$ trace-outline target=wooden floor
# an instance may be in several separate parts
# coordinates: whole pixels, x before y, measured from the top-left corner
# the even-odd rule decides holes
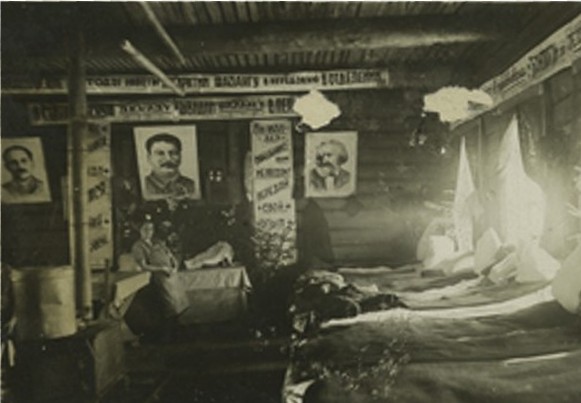
[[[282,382],[287,363],[287,338],[274,335],[264,336],[239,329],[233,330],[226,328],[207,327],[189,329],[181,334],[175,342],[163,344],[146,342],[136,346],[128,346],[126,356],[128,375],[126,382],[119,384],[100,401],[106,403],[138,403],[160,402],[175,403],[188,402],[211,403],[233,402],[242,403],[279,403],[281,399]]]
[[[178,403],[184,402],[211,403],[280,403],[282,383],[287,363],[287,353],[288,339],[283,336],[254,331],[245,327],[226,325],[210,325],[212,326],[181,328],[175,341],[163,343],[142,337],[138,343],[128,344],[125,348],[125,360],[128,371],[125,379],[120,381],[98,400],[90,397],[73,397],[65,402],[59,399],[58,403],[149,403],[157,402]],[[32,403],[30,402],[19,402],[12,390],[9,374],[2,372],[2,403]],[[57,403],[54,399],[42,403]]]

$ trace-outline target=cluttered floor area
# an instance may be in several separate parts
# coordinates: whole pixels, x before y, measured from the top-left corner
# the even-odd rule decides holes
[[[257,334],[225,324],[215,325],[188,327],[176,341],[169,344],[143,343],[138,346],[128,346],[126,353],[126,360],[129,371],[127,380],[118,384],[101,402],[107,403],[162,402],[173,403],[188,402],[211,403],[276,403],[280,402],[281,391],[284,374],[287,364],[287,338],[282,336]]]
[[[83,403],[87,402],[112,403],[146,403],[157,402],[178,403],[182,402],[217,403],[276,403],[280,402],[283,379],[288,362],[287,356],[288,337],[253,330],[228,323],[190,326],[181,329],[177,338],[170,343],[163,343],[145,338],[125,345],[125,365],[127,369],[125,376],[110,387],[99,397],[84,395],[71,396],[64,402],[62,398],[45,400],[48,403]],[[18,379],[10,379],[9,374],[4,374],[2,403],[24,403],[18,392]]]

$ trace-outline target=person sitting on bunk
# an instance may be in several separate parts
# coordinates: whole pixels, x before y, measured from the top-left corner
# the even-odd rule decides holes
[[[180,263],[166,244],[165,240],[155,236],[155,226],[153,222],[149,221],[144,221],[140,227],[140,239],[135,242],[132,248],[131,252],[134,259],[141,269],[148,271],[152,273],[152,284],[160,298],[162,303],[164,320],[163,333],[163,339],[171,339],[172,333],[177,325],[177,318],[181,314],[189,307],[189,303],[183,283],[178,276],[178,271]]]

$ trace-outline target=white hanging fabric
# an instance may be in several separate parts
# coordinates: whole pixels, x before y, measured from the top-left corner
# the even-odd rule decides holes
[[[500,143],[498,163],[496,173],[496,187],[495,192],[498,210],[498,232],[504,244],[518,245],[531,242],[538,244],[543,231],[546,203],[545,196],[539,185],[527,176],[523,165],[519,137],[517,119],[514,115]]]
[[[469,252],[474,250],[473,225],[471,210],[471,206],[472,200],[475,196],[475,188],[469,163],[466,151],[465,138],[462,136],[460,147],[459,163],[453,207],[452,213],[454,222],[457,244],[459,252]]]
[[[561,268],[558,272],[552,283],[552,292],[557,301],[569,312],[581,315],[581,243],[579,243],[576,248],[565,260]]]

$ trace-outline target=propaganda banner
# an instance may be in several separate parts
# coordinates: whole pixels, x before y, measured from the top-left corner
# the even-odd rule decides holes
[[[489,94],[493,99],[495,106],[530,87],[546,79],[561,70],[570,66],[577,60],[581,58],[581,14],[543,41],[505,71],[482,85],[481,89]]]
[[[90,266],[95,269],[105,268],[107,261],[112,262],[113,254],[113,242],[112,221],[111,172],[110,127],[108,123],[90,123],[88,125],[88,133],[83,148],[86,152],[87,205],[86,215],[88,222],[89,252]]]
[[[256,252],[261,262],[268,265],[290,264],[296,262],[296,224],[295,205],[293,197],[293,159],[291,122],[287,120],[270,120],[266,121],[253,121],[250,125],[252,153],[252,165],[254,213],[256,236]]]
[[[94,102],[88,104],[88,118],[102,120],[112,123],[135,122],[162,121],[221,120],[250,119],[267,117],[292,117],[298,115],[292,110],[296,97],[292,95],[266,95],[262,96],[211,97],[196,97],[154,100]],[[33,103],[28,105],[28,111],[31,124],[36,126],[60,124],[68,124],[68,104],[42,103]]]
[[[389,74],[386,69],[345,69],[343,70],[315,71],[273,74],[203,74],[169,75],[170,80],[187,94],[267,93],[288,92],[303,92],[315,89],[322,90],[339,90],[388,88],[390,84]],[[165,95],[174,93],[159,78],[149,75],[108,75],[106,76],[89,76],[86,80],[87,95]],[[53,95],[66,94],[68,90],[66,78],[45,78],[33,83],[28,78],[24,78],[19,82],[12,81],[9,88],[3,88],[4,93],[10,95]]]

